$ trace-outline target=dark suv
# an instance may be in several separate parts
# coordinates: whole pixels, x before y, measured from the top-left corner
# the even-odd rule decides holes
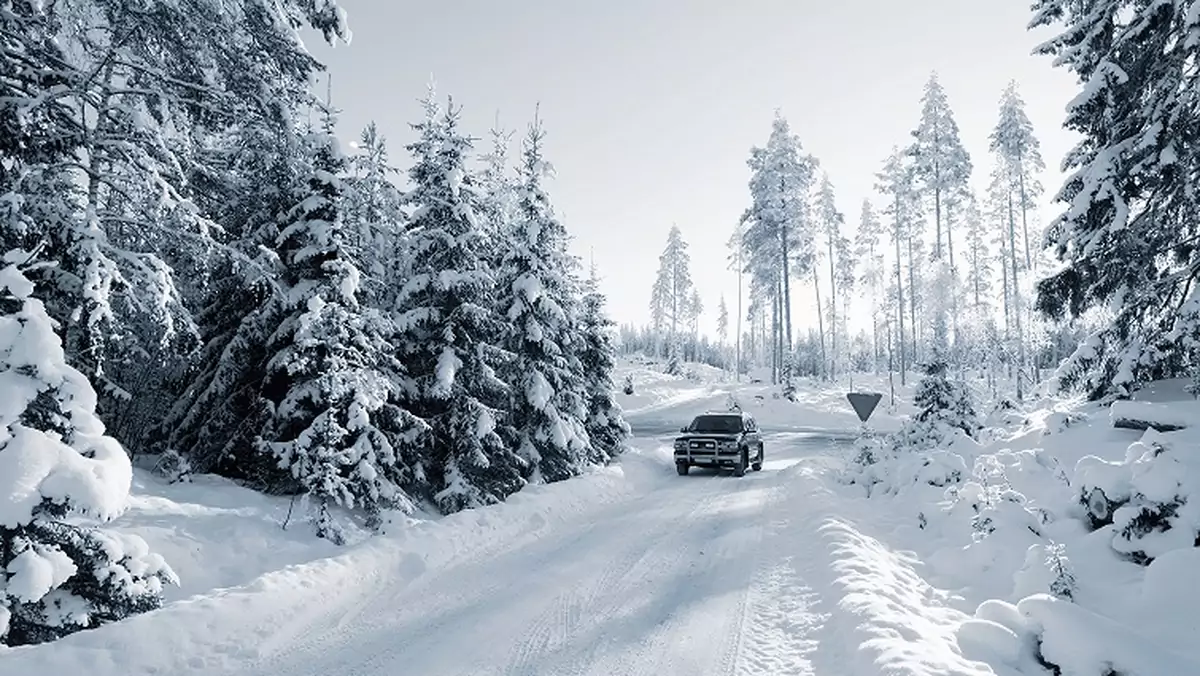
[[[755,420],[748,414],[740,412],[724,412],[700,414],[688,426],[681,429],[682,435],[674,440],[674,456],[678,474],[687,475],[691,466],[718,468],[731,467],[735,476],[744,476],[748,466],[755,471],[761,470],[764,456],[763,443]]]

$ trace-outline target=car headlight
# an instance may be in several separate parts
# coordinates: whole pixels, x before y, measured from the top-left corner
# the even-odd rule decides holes
[[[686,441],[682,440],[675,440],[674,445],[674,450],[686,450]]]
[[[733,449],[736,445],[736,441],[721,441],[718,443],[718,447],[723,450],[729,450]]]

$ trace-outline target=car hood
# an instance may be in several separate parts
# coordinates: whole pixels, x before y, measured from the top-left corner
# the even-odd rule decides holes
[[[725,441],[736,441],[740,437],[740,433],[712,433],[690,432],[678,435],[677,440],[684,440],[699,439]]]

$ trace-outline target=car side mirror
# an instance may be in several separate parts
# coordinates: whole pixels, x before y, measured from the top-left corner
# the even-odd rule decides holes
[[[686,427],[681,427],[679,431],[682,433],[684,433],[688,432],[688,427],[684,426]]]

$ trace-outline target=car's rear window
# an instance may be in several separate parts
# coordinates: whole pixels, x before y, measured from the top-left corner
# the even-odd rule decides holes
[[[701,433],[734,433],[742,431],[743,427],[741,416],[713,415],[697,416],[689,427],[689,431]]]

